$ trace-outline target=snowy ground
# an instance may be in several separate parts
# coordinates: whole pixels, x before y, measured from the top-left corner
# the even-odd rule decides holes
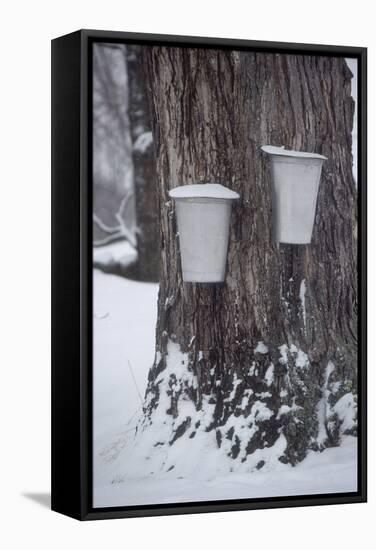
[[[140,283],[94,270],[94,438],[95,450],[99,451],[104,442],[110,442],[122,426],[130,427],[129,421],[139,412],[145,389],[148,371],[153,362],[158,284]]]
[[[133,439],[136,424],[145,390],[148,370],[154,359],[154,338],[158,285],[131,281],[95,270],[94,275],[94,506],[99,507],[244,498],[249,498],[357,491],[357,439],[349,436],[345,438],[342,446],[319,453],[311,452],[303,462],[294,468],[288,465],[279,464],[274,470],[245,473],[234,472],[224,475],[218,471],[215,462],[218,450],[207,446],[205,466],[192,469],[188,467],[186,476],[173,471],[157,475],[149,475],[129,477],[126,472],[134,469],[134,454],[127,452]],[[186,449],[188,466],[192,461],[192,449]]]

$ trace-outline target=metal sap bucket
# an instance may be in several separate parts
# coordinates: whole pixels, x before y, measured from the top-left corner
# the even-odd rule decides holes
[[[262,150],[269,155],[271,163],[273,185],[272,192],[273,227],[275,241],[279,243],[302,244],[307,244],[311,241],[316,209],[318,191],[323,161],[327,160],[325,156],[313,153],[286,150],[281,147],[263,146]]]
[[[239,198],[239,194],[219,184],[208,184],[183,185],[173,189],[168,193],[175,202],[180,246],[183,282],[216,283],[223,282],[225,278],[232,201]]]

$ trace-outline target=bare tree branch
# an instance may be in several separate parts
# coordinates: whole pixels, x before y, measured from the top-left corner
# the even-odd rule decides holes
[[[103,232],[108,233],[108,236],[102,239],[94,241],[93,246],[102,246],[110,243],[122,238],[126,239],[132,247],[136,250],[137,246],[137,241],[133,232],[129,230],[125,223],[122,215],[126,206],[133,195],[133,190],[127,190],[121,201],[118,212],[114,215],[120,224],[114,227],[109,226],[95,213],[93,213],[93,221]]]
[[[111,235],[115,233],[119,232],[120,229],[119,226],[114,227],[110,227],[102,221],[96,213],[93,213],[93,220],[102,231]]]
[[[105,245],[110,244],[119,240],[124,239],[124,235],[123,232],[118,231],[120,232],[112,234],[105,237],[105,238],[93,241],[93,246],[96,247],[100,247]]]

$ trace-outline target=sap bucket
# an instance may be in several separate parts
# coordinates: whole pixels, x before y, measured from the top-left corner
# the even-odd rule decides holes
[[[269,156],[271,163],[272,181],[272,201],[274,238],[277,243],[304,244],[309,244],[311,241],[316,209],[317,198],[323,161],[327,160],[325,156],[313,153],[294,151],[268,145],[261,148]]]
[[[206,183],[180,186],[170,190],[169,195],[175,202],[175,206],[179,236],[183,281],[195,283],[219,283],[224,281],[225,277],[230,222],[232,201],[240,197],[237,193],[219,184],[212,184]]]

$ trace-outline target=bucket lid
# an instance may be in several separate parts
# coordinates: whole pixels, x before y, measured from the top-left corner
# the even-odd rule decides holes
[[[264,152],[271,155],[284,156],[292,157],[309,158],[314,158],[318,159],[327,160],[327,157],[319,154],[314,153],[289,150],[284,149],[284,147],[279,147],[268,145],[260,147]]]
[[[174,188],[169,191],[169,195],[174,199],[195,198],[231,199],[233,200],[241,197],[238,193],[227,188],[220,184],[214,184],[208,183],[206,184],[199,184],[185,185]]]

